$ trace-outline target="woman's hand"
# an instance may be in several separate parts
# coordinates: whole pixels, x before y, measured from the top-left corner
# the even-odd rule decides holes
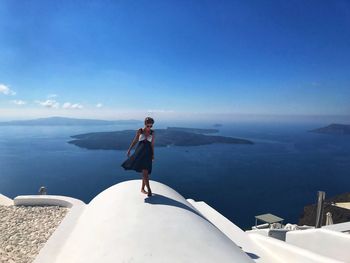
[[[136,134],[127,152],[127,157],[130,157],[130,152],[133,147],[134,147],[138,140],[138,138],[141,132],[141,129],[140,129],[138,130],[137,130]]]
[[[154,161],[154,156],[152,156],[152,161]]]

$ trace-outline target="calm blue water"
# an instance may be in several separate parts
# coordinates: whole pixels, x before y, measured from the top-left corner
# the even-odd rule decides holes
[[[226,124],[220,128],[220,135],[248,138],[254,141],[256,145],[227,145],[219,144],[191,147],[155,148],[155,160],[151,179],[162,182],[172,187],[186,198],[205,201],[232,221],[244,228],[254,225],[254,215],[269,212],[285,218],[287,222],[296,223],[305,205],[315,202],[317,190],[325,190],[328,197],[349,191],[350,179],[350,136],[335,136],[315,134],[306,131],[323,125]],[[96,195],[108,187],[121,181],[140,178],[136,172],[123,170],[120,165],[125,159],[125,151],[86,150],[67,143],[72,135],[88,132],[120,130],[138,127],[126,126],[74,127],[21,127],[0,127],[0,192],[12,198],[24,194],[36,194],[41,185],[45,185],[48,189],[49,194],[68,195],[88,202]],[[211,127],[203,124],[192,124],[193,127]],[[164,128],[167,124],[158,124],[157,128]]]

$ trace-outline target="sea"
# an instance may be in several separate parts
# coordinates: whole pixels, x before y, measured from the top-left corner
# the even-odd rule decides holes
[[[316,203],[317,191],[326,191],[326,198],[350,191],[350,136],[318,134],[309,131],[323,125],[299,123],[222,123],[217,135],[229,136],[248,139],[254,142],[254,145],[218,144],[184,147],[180,146],[156,147],[151,179],[168,185],[185,197],[200,201],[204,201],[241,228],[248,229],[255,224],[255,215],[271,213],[283,218],[285,223],[297,223],[305,205]],[[20,195],[37,194],[40,187],[45,186],[49,194],[70,196],[88,203],[98,194],[112,185],[128,180],[141,179],[140,174],[133,171],[125,171],[120,165],[126,158],[126,151],[116,150],[87,150],[68,143],[73,135],[91,132],[137,129],[139,125],[88,126],[0,126],[0,193],[12,198]],[[177,123],[176,126],[198,128],[216,128],[207,123]],[[164,128],[175,125],[168,123],[158,123],[155,128]]]

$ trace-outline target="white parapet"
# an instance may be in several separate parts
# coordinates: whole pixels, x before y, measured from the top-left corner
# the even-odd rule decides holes
[[[333,258],[343,262],[350,262],[350,235],[339,232],[326,229],[314,229],[298,231],[291,231],[287,233],[286,240],[287,243],[303,248],[327,257]]]

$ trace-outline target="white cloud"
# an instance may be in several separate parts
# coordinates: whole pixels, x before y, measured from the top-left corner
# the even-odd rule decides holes
[[[97,106],[95,107],[99,108],[103,107],[103,104],[99,103],[95,105]]]
[[[63,104],[62,107],[62,108],[67,109],[69,109],[71,105],[71,103],[67,102]]]
[[[13,104],[20,105],[25,105],[26,103],[26,101],[20,100],[13,100],[11,101]]]
[[[0,93],[4,94],[5,95],[15,95],[16,93],[7,86],[3,84],[0,84]]]
[[[55,94],[49,94],[47,97],[48,99],[57,97],[59,95]]]
[[[36,101],[36,103],[40,104],[42,106],[49,108],[57,108],[59,107],[59,103],[57,101],[48,99],[49,100],[43,101]]]
[[[69,102],[65,102],[62,107],[62,108],[67,109],[83,109],[83,105],[77,103],[73,104]]]
[[[82,109],[83,107],[83,105],[79,104],[74,104],[70,107],[73,109]]]

